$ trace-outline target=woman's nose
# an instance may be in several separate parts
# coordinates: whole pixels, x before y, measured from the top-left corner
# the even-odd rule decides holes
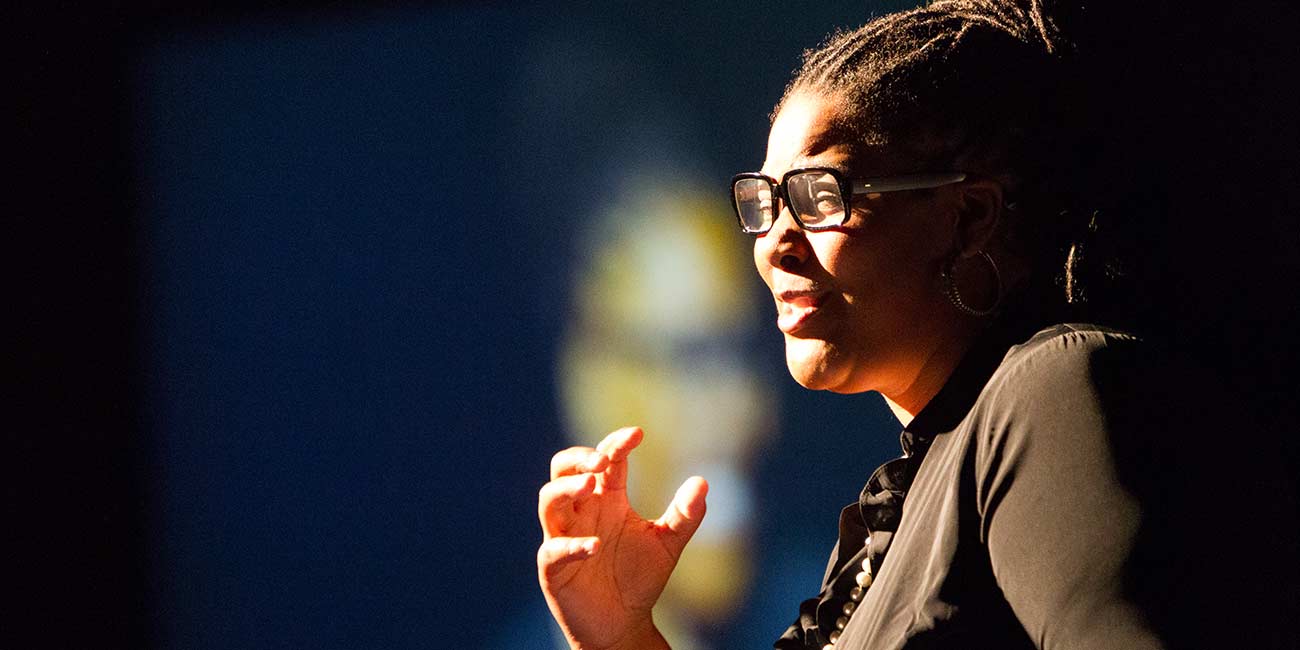
[[[768,265],[788,271],[795,269],[804,263],[808,258],[811,250],[805,232],[791,214],[788,208],[783,207],[769,231],[756,240],[756,249]]]

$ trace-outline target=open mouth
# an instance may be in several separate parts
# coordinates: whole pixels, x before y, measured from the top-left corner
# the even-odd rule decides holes
[[[776,295],[778,316],[777,323],[779,329],[786,334],[793,335],[807,327],[808,323],[819,313],[825,294],[812,291],[785,291]]]

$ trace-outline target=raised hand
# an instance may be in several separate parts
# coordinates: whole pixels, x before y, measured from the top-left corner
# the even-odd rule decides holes
[[[636,427],[616,430],[595,447],[572,447],[556,454],[551,461],[551,479],[539,492],[539,513],[544,539],[537,555],[539,581],[550,608],[573,648],[596,650],[668,647],[652,623],[651,612],[684,548],[705,515],[707,483],[698,476],[684,482],[661,517],[656,520],[645,520],[629,506],[626,491],[629,453],[641,442],[644,433]]]

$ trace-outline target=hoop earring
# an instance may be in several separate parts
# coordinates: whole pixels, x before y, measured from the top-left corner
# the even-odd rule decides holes
[[[947,296],[956,309],[965,314],[976,317],[983,317],[994,313],[1000,304],[1002,296],[1002,282],[1000,272],[995,262],[987,252],[981,250],[976,253],[987,262],[991,269],[995,280],[995,299],[992,305],[985,309],[976,309],[967,304],[961,296],[953,276],[956,257],[952,258],[942,269],[941,274]]]

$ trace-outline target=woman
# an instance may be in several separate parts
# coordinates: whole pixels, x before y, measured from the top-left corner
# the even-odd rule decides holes
[[[943,3],[878,19],[811,52],[776,109],[763,168],[733,179],[733,196],[741,228],[755,235],[754,264],[773,295],[790,373],[805,387],[844,393],[879,391],[903,424],[903,456],[873,473],[858,502],[845,508],[820,594],[800,604],[777,648],[849,648],[1166,647],[1228,639],[1241,617],[1203,595],[1207,548],[1196,539],[1215,497],[1193,504],[1188,468],[1210,466],[1204,455],[1147,430],[1171,431],[1214,413],[1150,413],[1153,405],[1172,402],[1167,359],[1117,329],[1060,323],[1067,304],[1057,280],[1064,266],[1067,295],[1078,295],[1075,236],[1096,224],[1080,204],[1086,169],[1072,155],[1083,136],[1062,40],[1042,13],[966,2]],[[688,479],[660,519],[646,520],[629,508],[624,491],[629,455],[644,434],[624,428],[592,448],[575,447],[556,454],[538,505],[545,540],[538,552],[539,579],[551,610],[574,648],[663,648],[650,612],[683,548],[705,515],[706,481]],[[1215,576],[1252,604],[1259,591],[1248,570],[1243,578]]]

